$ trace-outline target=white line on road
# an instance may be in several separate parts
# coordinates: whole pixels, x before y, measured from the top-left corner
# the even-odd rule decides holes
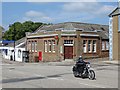
[[[106,87],[95,85],[88,84],[79,82],[79,84],[90,86],[98,88],[106,88]]]
[[[55,80],[59,80],[63,81],[65,79],[59,78],[47,78],[50,79]]]

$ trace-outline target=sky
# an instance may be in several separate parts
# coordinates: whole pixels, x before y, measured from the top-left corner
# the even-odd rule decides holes
[[[108,14],[109,14],[117,7],[118,3],[116,2],[99,2],[95,1],[91,2],[46,2],[38,2],[35,0],[36,2],[32,2],[32,0],[28,0],[24,2],[13,2],[15,1],[7,2],[10,0],[4,0],[6,1],[2,2],[2,13],[0,16],[0,18],[2,14],[2,24],[0,21],[0,25],[1,25],[7,30],[9,25],[14,23],[15,22],[22,22],[30,20],[36,22],[53,23],[53,24],[65,22],[83,22],[87,23],[102,24],[108,25],[109,21],[109,19]],[[1,7],[1,3],[0,5]],[[1,17],[0,19],[1,21]]]

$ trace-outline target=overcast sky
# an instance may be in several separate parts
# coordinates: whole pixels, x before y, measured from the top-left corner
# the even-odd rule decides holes
[[[109,20],[108,14],[109,14],[116,8],[118,3],[116,2],[81,2],[43,2],[28,2],[33,0],[28,0],[25,2],[2,2],[2,26],[7,29],[9,25],[9,24],[13,24],[15,22],[23,22],[29,20],[38,22],[53,23],[71,22],[84,22],[89,23],[104,24],[108,24]]]

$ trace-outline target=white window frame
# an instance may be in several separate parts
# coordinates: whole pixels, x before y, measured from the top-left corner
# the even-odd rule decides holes
[[[87,53],[87,40],[83,40],[83,52],[86,53]],[[84,44],[84,42],[85,42],[85,43]]]
[[[31,42],[29,42],[28,45],[28,51],[32,52],[30,51],[32,51],[31,48]]]
[[[93,40],[88,40],[88,51],[90,54],[92,51],[92,41]],[[90,50],[89,52],[89,48],[90,46]],[[90,44],[89,42],[90,41]]]
[[[31,49],[33,50],[30,51],[34,52],[34,42],[32,41],[31,45],[32,45]]]
[[[47,40],[45,40],[44,43],[44,49],[46,53],[47,51]]]
[[[64,46],[73,46],[74,42],[73,40],[64,40]]]
[[[37,41],[35,41],[34,44],[34,49],[36,53],[37,51]]]
[[[106,50],[109,50],[109,43],[110,42],[106,41]]]
[[[96,48],[97,44],[96,46],[96,40],[93,40],[93,48],[92,48],[94,53],[95,51],[96,53]],[[95,42],[95,43],[94,44],[94,42]]]
[[[55,40],[52,40],[52,52],[55,53],[55,47],[56,43],[55,45]]]
[[[102,50],[105,50],[105,41],[102,41]]]
[[[52,52],[52,47],[51,40],[47,41],[49,42],[49,52]]]
[[[21,50],[19,48],[18,53],[18,58],[21,58]]]

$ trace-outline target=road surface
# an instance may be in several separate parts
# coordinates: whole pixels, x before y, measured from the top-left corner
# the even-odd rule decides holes
[[[22,63],[9,63],[5,62],[2,64],[0,64],[2,67],[2,88],[118,88],[118,66],[113,64],[99,64],[93,65],[94,71],[95,69],[96,76],[96,80],[89,80],[88,78],[84,79],[79,78],[75,78],[72,73],[72,66],[70,65],[51,65],[35,63],[26,63],[28,64]],[[1,56],[0,59],[2,58]]]

